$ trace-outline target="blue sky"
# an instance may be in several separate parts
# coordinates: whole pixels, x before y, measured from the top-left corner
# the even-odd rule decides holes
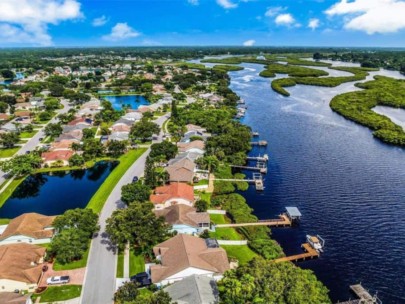
[[[0,47],[27,46],[90,46],[213,45],[318,46],[360,46],[405,47],[405,0],[170,0],[0,0]]]

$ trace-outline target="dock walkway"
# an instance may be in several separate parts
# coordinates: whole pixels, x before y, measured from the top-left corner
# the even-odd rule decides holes
[[[360,303],[369,304],[377,303],[381,303],[381,302],[376,296],[372,296],[361,284],[354,284],[356,285],[351,285],[350,288],[356,295],[360,300]]]
[[[310,258],[312,258],[310,259],[319,257],[319,252],[314,249],[309,243],[305,243],[301,246],[306,252],[299,254],[296,255],[279,258],[273,261],[278,262],[294,261],[305,260]]]
[[[286,214],[282,214],[279,219],[259,220],[261,221],[256,222],[246,223],[239,223],[223,224],[219,224],[215,226],[216,228],[235,227],[257,226],[283,227],[290,226],[292,225],[292,223]]]

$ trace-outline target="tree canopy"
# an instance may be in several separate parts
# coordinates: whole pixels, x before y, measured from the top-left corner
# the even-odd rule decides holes
[[[134,202],[144,202],[149,200],[149,197],[151,192],[151,188],[145,185],[138,181],[139,182],[132,183],[125,185],[122,187],[121,200],[127,204]]]

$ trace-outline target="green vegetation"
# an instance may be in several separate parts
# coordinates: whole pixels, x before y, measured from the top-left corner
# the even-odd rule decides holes
[[[283,88],[288,87],[294,86],[297,84],[318,86],[333,87],[337,86],[343,83],[364,80],[368,74],[367,71],[375,71],[375,69],[354,67],[334,67],[330,69],[332,69],[349,72],[355,74],[352,76],[328,77],[321,78],[313,77],[300,77],[282,78],[272,81],[271,86],[273,90],[285,96],[289,96],[291,94]]]
[[[213,222],[215,224],[225,224],[230,222],[230,220],[226,220],[228,219],[224,216],[226,215],[218,214],[209,214],[211,222]]]
[[[20,134],[20,138],[31,138],[39,131],[35,130],[37,131],[29,132],[21,132]]]
[[[405,108],[405,81],[376,75],[375,80],[357,84],[357,86],[366,90],[346,93],[336,96],[332,99],[330,105],[333,110],[346,118],[365,126],[371,129],[375,137],[386,143],[401,146],[405,146],[405,133],[402,127],[398,126],[385,116],[378,114],[372,110],[375,106],[380,105],[388,106],[396,108]]]
[[[304,270],[291,263],[275,263],[257,258],[235,270],[231,270],[225,273],[224,278],[218,282],[218,287],[222,304],[246,303],[319,303],[326,304],[331,302],[328,296],[328,290],[319,280],[318,282],[312,271],[308,270]]]
[[[114,303],[119,304],[170,304],[172,303],[169,294],[163,290],[158,291],[154,293],[150,290],[144,288],[138,289],[137,285],[133,282],[126,282],[117,290],[114,296]]]
[[[82,258],[78,260],[77,260],[64,264],[59,263],[57,259],[53,265],[53,269],[57,271],[64,270],[68,270],[81,268],[86,267],[90,248],[89,246],[86,251],[83,254]]]
[[[222,228],[216,228],[216,231],[214,232],[209,232],[210,239],[211,238],[213,238],[221,240],[241,240],[244,238],[239,234],[238,234],[236,230],[233,228],[229,227],[226,227]]]
[[[0,218],[0,225],[7,225],[10,221],[10,219],[2,218]]]
[[[0,148],[0,158],[6,158],[11,157],[22,147],[15,147],[11,148]]]
[[[228,257],[229,258],[238,260],[239,264],[240,265],[244,265],[246,264],[254,258],[259,256],[246,245],[221,245],[222,249],[223,247],[227,253]]]
[[[83,286],[77,285],[65,285],[61,286],[52,286],[48,287],[45,291],[40,294],[34,294],[31,299],[35,302],[38,297],[40,297],[40,303],[49,302],[63,301],[79,297],[81,293],[82,287]]]
[[[8,199],[14,192],[19,185],[23,182],[25,178],[17,178],[13,180],[12,181],[7,187],[1,194],[0,197],[0,206],[1,208]],[[6,183],[9,181],[7,180],[4,182]],[[4,185],[1,186],[5,187]]]
[[[245,68],[241,66],[225,65],[216,65],[212,68],[215,70],[219,70],[227,72],[234,71],[240,71],[244,69]]]
[[[119,278],[123,278],[124,276],[124,254],[121,250],[118,254],[117,259],[117,264],[116,277]]]
[[[140,253],[133,250],[130,250],[129,265],[130,277],[137,274],[137,273],[144,272],[145,270],[145,261],[144,256]]]
[[[322,70],[298,66],[288,64],[284,64],[274,63],[273,64],[267,65],[265,70],[261,71],[259,75],[263,77],[275,77],[276,73],[283,74],[287,74],[291,77],[313,77],[326,76],[329,74],[328,73]]]
[[[100,213],[106,201],[114,188],[118,182],[129,168],[147,149],[138,149],[136,150],[132,150],[127,153],[119,158],[119,162],[118,166],[114,169],[103,183],[98,190],[93,196],[86,208],[90,208],[96,212]]]

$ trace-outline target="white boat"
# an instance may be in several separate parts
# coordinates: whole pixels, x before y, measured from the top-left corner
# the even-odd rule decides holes
[[[308,235],[306,235],[307,241],[313,248],[319,252],[323,252],[323,248],[325,243],[324,239],[323,239],[318,235],[314,236]]]

